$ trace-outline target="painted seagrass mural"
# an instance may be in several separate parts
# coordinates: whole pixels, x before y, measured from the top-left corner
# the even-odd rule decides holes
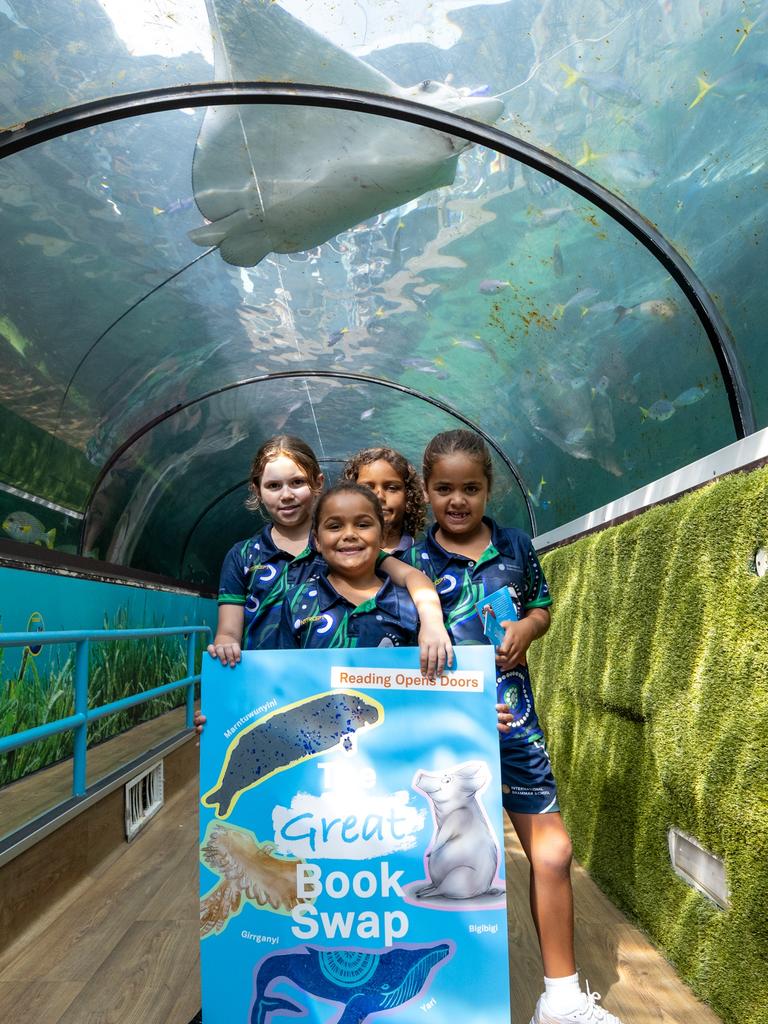
[[[53,575],[0,568],[0,584],[5,594],[14,594],[13,608],[4,601],[2,631],[28,631],[72,629],[117,629],[212,623],[216,619],[213,602],[193,595],[149,590]],[[74,645],[33,646],[22,648],[0,648],[0,736],[8,735],[71,715],[74,707]],[[187,673],[184,637],[156,637],[145,639],[90,643],[89,706],[101,705],[184,677]],[[0,787],[72,755],[73,732],[56,735],[0,756]],[[93,746],[184,703],[183,688],[98,720],[89,725],[88,746]]]

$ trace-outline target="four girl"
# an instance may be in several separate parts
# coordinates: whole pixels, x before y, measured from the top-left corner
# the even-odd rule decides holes
[[[483,441],[471,431],[455,430],[435,436],[424,453],[423,478],[435,522],[423,540],[413,543],[425,520],[424,497],[416,472],[403,456],[389,448],[365,449],[345,464],[343,481],[319,496],[324,479],[311,449],[295,437],[272,438],[257,454],[252,467],[251,492],[272,521],[259,535],[234,547],[226,557],[221,576],[219,624],[210,654],[233,666],[240,657],[240,647],[344,647],[411,646],[421,639],[422,670],[431,673],[451,663],[451,643],[488,643],[476,605],[507,587],[519,614],[516,621],[502,622],[506,634],[497,649],[497,706],[501,753],[503,803],[531,865],[530,901],[544,964],[545,990],[538,1001],[530,1024],[620,1024],[619,1019],[597,1006],[598,994],[581,992],[573,950],[573,900],[570,879],[571,844],[560,815],[555,781],[535,708],[526,659],[527,648],[549,628],[552,599],[530,538],[520,530],[502,527],[484,515],[493,479],[490,455]],[[450,640],[435,624],[435,606],[438,596]],[[410,574],[393,558],[382,559],[383,551],[394,552],[414,568]],[[422,573],[435,585],[430,589]]]
[[[261,446],[252,463],[248,507],[263,510],[270,521],[258,535],[236,544],[225,557],[220,580],[217,634],[207,651],[232,668],[240,659],[240,649],[274,648],[282,601],[290,590],[309,579],[315,578],[323,563],[310,536],[310,527],[314,503],[323,486],[324,478],[315,455],[305,442],[290,435],[277,435]],[[433,585],[420,570],[411,570],[397,558],[385,557],[379,561],[379,568],[408,589],[418,609],[420,623],[419,636],[421,671],[429,675],[441,672],[452,660],[451,642],[444,627],[440,603]]]

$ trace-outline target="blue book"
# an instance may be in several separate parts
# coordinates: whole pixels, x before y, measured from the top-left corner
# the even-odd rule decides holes
[[[520,619],[516,597],[510,587],[505,586],[476,603],[475,607],[482,620],[484,632],[494,646],[496,647],[504,640],[505,630],[501,623],[505,621],[516,621]]]

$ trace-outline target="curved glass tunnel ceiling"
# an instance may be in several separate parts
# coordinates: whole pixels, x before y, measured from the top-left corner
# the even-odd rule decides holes
[[[419,466],[425,436],[464,426],[460,420],[416,396],[361,379],[294,377],[256,382],[220,392],[169,417],[131,444],[108,470],[94,494],[84,525],[84,550],[99,557],[197,581],[215,579],[223,557],[230,544],[254,531],[254,516],[242,507],[247,494],[247,477],[253,452],[266,438],[289,429],[311,443],[330,482],[338,478],[347,455],[359,447],[389,444],[394,436],[401,451]],[[528,527],[528,514],[522,494],[506,464],[495,454],[493,508],[502,520]]]
[[[253,267],[232,266],[189,236],[205,224],[196,201],[193,170],[203,108],[146,115],[73,133],[7,158],[0,164],[3,236],[0,329],[3,447],[0,481],[75,510],[88,510],[85,551],[174,575],[215,578],[219,553],[208,558],[203,541],[219,513],[232,541],[252,528],[240,517],[237,487],[259,442],[276,428],[301,433],[329,461],[382,436],[416,460],[430,434],[457,424],[426,403],[372,383],[307,379],[270,381],[222,393],[162,421],[128,448],[107,471],[88,508],[88,496],[117,450],[155,418],[234,382],[293,371],[347,373],[393,381],[455,409],[491,436],[521,473],[541,533],[734,440],[733,421],[713,350],[684,296],[650,255],[609,217],[564,187],[496,151],[474,145],[459,156],[454,181],[367,218],[321,244],[294,253],[269,254]],[[230,76],[307,81],[361,87],[361,59],[401,85],[453,75],[453,87],[507,94],[501,126],[548,148],[612,188],[667,232],[720,304],[751,387],[759,425],[767,423],[768,403],[760,378],[765,311],[757,293],[766,196],[764,154],[723,130],[724,103],[763,127],[766,116],[751,87],[706,90],[697,104],[680,102],[708,57],[718,57],[713,28],[741,24],[741,5],[721,5],[691,33],[695,13],[647,8],[592,12],[595,38],[605,30],[624,86],[597,77],[595,44],[571,47],[574,5],[549,4],[546,22],[520,4],[436,4],[420,40],[409,37],[414,13],[399,17],[399,42],[390,46],[378,4],[356,5],[370,15],[367,42],[341,39],[358,22],[329,19],[325,31],[353,56],[312,63],[298,46],[282,76],[266,64]],[[52,59],[60,75],[16,76],[5,121],[126,89],[226,78],[191,47],[173,60],[129,46],[99,5],[84,3],[87,20],[64,22]],[[337,164],[344,149],[364,166],[369,152],[446,137],[369,114],[271,106],[233,108],[263,140],[253,164],[267,201],[277,172],[285,178],[285,131],[311,142],[309,171]],[[496,514],[527,528],[526,504],[509,471],[499,463]],[[3,509],[27,510],[72,547],[73,520],[3,492]],[[535,30],[534,51],[502,53],[494,32]],[[726,54],[742,69],[760,29],[752,36],[737,36]],[[295,18],[297,5],[254,5],[254,17]],[[543,63],[524,85],[534,60],[563,45],[571,49]],[[24,29],[16,21],[0,35],[3,49]],[[572,84],[561,62],[584,72]],[[227,4],[210,6],[224,27]],[[709,168],[686,174],[701,159]]]

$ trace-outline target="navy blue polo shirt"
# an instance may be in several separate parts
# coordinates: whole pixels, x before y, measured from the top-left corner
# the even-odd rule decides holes
[[[280,621],[278,647],[283,648],[333,648],[417,646],[419,622],[416,609],[406,589],[396,586],[387,575],[376,595],[356,607],[334,588],[322,570],[315,579],[306,581],[292,590],[283,600]]]
[[[491,643],[484,633],[482,620],[476,609],[476,604],[503,587],[510,587],[521,618],[528,609],[551,606],[552,601],[544,574],[529,536],[519,529],[499,527],[493,520],[483,517],[491,532],[490,544],[476,561],[456,553],[446,551],[435,539],[437,526],[433,525],[423,540],[416,544],[403,556],[403,560],[419,568],[433,580],[441,601],[447,629],[455,645]],[[513,740],[532,742],[543,737],[536,715],[527,664],[497,674],[497,702],[509,705],[513,717],[512,730],[501,737],[503,742]]]
[[[396,547],[392,551],[387,553],[391,556],[402,560],[406,551],[407,551],[414,545],[414,539],[409,533],[403,533]]]
[[[295,556],[277,547],[272,539],[271,525],[267,525],[258,535],[234,545],[226,555],[221,569],[218,604],[244,605],[244,627],[242,648],[246,650],[273,648],[277,646],[277,632],[283,598],[294,587],[314,578],[325,563],[317,552],[311,539],[307,547]]]

